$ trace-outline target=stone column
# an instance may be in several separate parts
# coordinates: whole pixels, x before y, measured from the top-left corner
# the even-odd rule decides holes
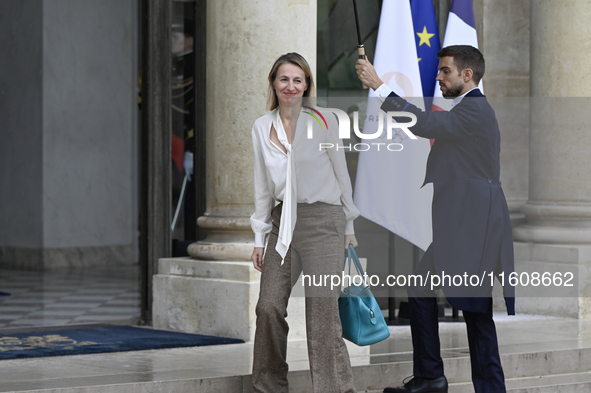
[[[481,48],[486,60],[486,70],[483,82],[485,93],[496,112],[501,134],[501,182],[508,204],[513,226],[523,223],[524,216],[519,210],[528,198],[529,128],[529,81],[530,63],[529,48],[530,42],[529,15],[530,11],[529,0],[500,1],[496,0],[479,0],[474,2],[475,18],[482,14],[482,32],[479,31]],[[476,18],[477,29],[479,24]]]
[[[542,289],[518,288],[518,310],[522,311],[580,318],[591,318],[590,298],[591,292],[591,278],[589,274],[591,259],[591,148],[589,133],[591,99],[587,97],[591,83],[591,31],[587,28],[591,10],[587,1],[569,0],[558,2],[531,0],[531,68],[529,200],[522,208],[528,222],[514,229],[516,260],[516,271],[573,273],[574,292],[564,297],[566,289],[550,288],[556,297],[537,299],[545,294]]]
[[[205,216],[198,218],[198,225],[206,230],[207,238],[191,245],[188,251],[193,258],[166,259],[160,261],[160,274],[154,278],[154,326],[184,331],[223,335],[250,340],[254,337],[254,309],[258,293],[259,273],[253,269],[250,259],[254,243],[254,236],[250,228],[249,217],[253,212],[253,175],[251,129],[255,119],[266,113],[267,75],[274,61],[282,54],[295,51],[303,55],[315,71],[316,60],[317,0],[291,0],[287,1],[265,0],[224,1],[210,0],[207,4],[207,162],[207,203]],[[290,315],[302,315],[301,310]],[[293,329],[298,334],[299,328]]]
[[[316,69],[316,0],[279,2],[271,0],[259,2],[250,0],[239,2],[217,1],[208,2],[207,69],[208,78],[207,93],[207,210],[204,216],[198,219],[198,225],[207,231],[207,239],[189,246],[189,253],[197,259],[232,260],[250,260],[253,241],[249,218],[253,211],[253,187],[251,126],[258,117],[266,113],[267,75],[274,61],[282,54],[295,51],[303,55],[309,62],[312,69]]]

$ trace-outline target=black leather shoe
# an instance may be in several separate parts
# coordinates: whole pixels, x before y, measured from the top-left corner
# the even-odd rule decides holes
[[[384,393],[448,393],[448,383],[445,376],[440,377],[435,379],[426,379],[418,377],[414,377],[403,385],[402,387],[388,387],[384,389]]]

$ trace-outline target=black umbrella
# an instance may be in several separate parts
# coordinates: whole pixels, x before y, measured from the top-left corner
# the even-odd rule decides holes
[[[358,39],[358,51],[359,59],[365,59],[365,51],[364,46],[362,43],[361,35],[360,31],[358,14],[356,0],[353,0],[353,5],[355,17],[357,35]],[[363,88],[366,89],[369,87],[364,85],[363,84]]]

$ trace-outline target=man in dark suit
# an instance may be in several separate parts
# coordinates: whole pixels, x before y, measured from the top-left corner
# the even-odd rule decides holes
[[[444,281],[441,286],[450,303],[462,311],[467,327],[473,382],[476,393],[501,393],[506,391],[494,323],[492,317],[492,278],[502,272],[507,276],[514,271],[513,245],[508,208],[499,180],[500,135],[495,113],[477,86],[484,73],[485,65],[482,53],[472,46],[460,45],[443,48],[438,54],[440,61],[437,79],[444,98],[454,98],[453,110],[425,112],[400,97],[383,83],[368,60],[358,60],[356,67],[360,80],[384,99],[382,111],[411,111],[417,118],[416,126],[409,128],[415,135],[435,140],[428,158],[425,183],[433,183],[434,190],[432,208],[433,240],[414,273],[426,277],[437,273]],[[408,286],[409,306],[413,348],[413,378],[400,387],[386,388],[383,392],[405,392],[410,393],[447,392],[448,386],[443,369],[438,332],[438,311],[435,291],[430,288],[430,281],[425,285]],[[508,314],[514,315],[514,289],[505,286],[505,296]],[[461,284],[451,279],[455,276],[463,277]]]

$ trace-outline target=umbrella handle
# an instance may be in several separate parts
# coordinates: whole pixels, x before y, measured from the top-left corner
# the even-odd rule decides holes
[[[358,45],[358,58],[360,59],[364,59],[366,58],[365,53],[364,45]],[[368,89],[368,85],[367,87],[364,83],[363,86],[363,88],[366,89]]]

